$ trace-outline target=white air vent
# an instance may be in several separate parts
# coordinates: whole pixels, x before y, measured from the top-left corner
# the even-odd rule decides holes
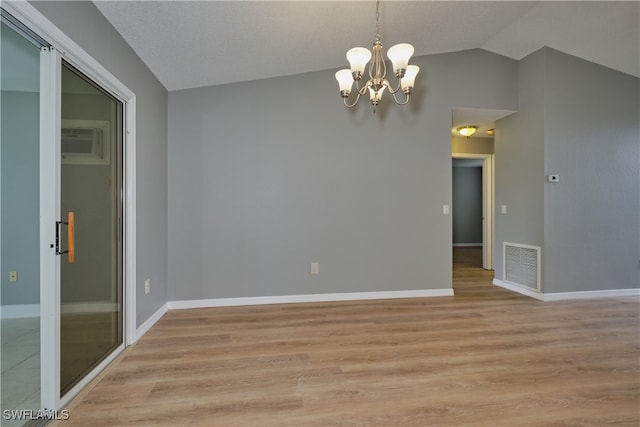
[[[540,253],[541,249],[540,247],[503,242],[503,280],[509,283],[540,291]]]

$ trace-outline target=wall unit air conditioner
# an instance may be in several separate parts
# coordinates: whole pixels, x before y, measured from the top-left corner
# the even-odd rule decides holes
[[[88,120],[62,120],[61,145],[62,164],[110,165],[110,121]]]

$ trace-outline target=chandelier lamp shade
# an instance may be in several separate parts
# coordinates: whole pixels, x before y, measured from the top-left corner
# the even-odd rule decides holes
[[[407,43],[396,44],[387,51],[387,55],[392,65],[393,73],[397,80],[394,88],[386,78],[387,66],[382,51],[383,47],[380,35],[380,28],[379,0],[376,4],[376,35],[373,47],[373,52],[363,47],[354,47],[347,52],[346,56],[351,69],[343,69],[334,74],[339,84],[339,90],[345,106],[350,108],[356,105],[361,96],[369,92],[370,101],[375,111],[381,100],[385,89],[392,94],[395,102],[400,105],[407,104],[414,85],[416,76],[420,70],[418,66],[408,64],[410,58],[414,52],[414,47]],[[354,83],[356,92],[355,100],[350,104],[348,100],[353,90]],[[368,70],[368,79],[365,83],[361,82],[365,74]],[[396,94],[401,91],[404,95],[403,99],[398,99]]]

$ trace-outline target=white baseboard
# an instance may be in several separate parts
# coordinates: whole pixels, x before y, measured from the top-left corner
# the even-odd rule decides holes
[[[583,299],[606,298],[628,297],[635,296],[640,296],[640,289],[617,289],[615,290],[604,290],[586,291],[566,292],[550,293],[544,294],[544,301],[555,301],[573,299]]]
[[[494,279],[493,284],[497,286],[535,298],[541,301],[554,301],[578,299],[611,298],[636,296],[640,296],[640,289],[637,288],[633,289],[597,290],[593,291],[558,292],[556,293],[543,293],[530,289],[510,284],[499,279]]]
[[[16,305],[4,305],[0,306],[0,318],[3,319],[30,318],[28,317],[40,317],[40,304],[18,304]]]
[[[133,344],[145,334],[156,322],[160,320],[164,314],[168,311],[169,307],[169,303],[165,303],[153,314],[143,323],[137,328],[135,332],[135,336],[133,337],[133,341],[128,344]]]
[[[342,301],[405,298],[450,296],[454,295],[453,289],[435,289],[433,290],[415,290],[349,293],[327,294],[317,294],[259,297],[247,297],[172,301],[168,302],[161,307],[141,325],[136,329],[134,339],[130,344],[136,343],[168,310],[177,309],[205,308],[216,307],[294,303]]]
[[[416,290],[394,291],[366,292],[347,293],[317,294],[278,296],[250,297],[209,299],[172,301],[168,302],[168,309],[183,309],[234,306],[276,304],[295,303],[318,302],[346,301],[365,300],[426,297],[453,296],[453,289],[433,289],[431,290]]]
[[[536,290],[508,283],[499,279],[493,279],[493,284],[500,287],[522,294],[527,296],[532,297],[541,301],[544,301],[544,294]]]
[[[484,245],[481,243],[455,243],[454,242],[453,247],[481,247]]]

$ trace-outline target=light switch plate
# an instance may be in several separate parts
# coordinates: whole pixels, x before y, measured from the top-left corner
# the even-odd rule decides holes
[[[319,263],[317,262],[312,262],[311,265],[311,269],[310,273],[313,275],[315,275],[319,274]]]

